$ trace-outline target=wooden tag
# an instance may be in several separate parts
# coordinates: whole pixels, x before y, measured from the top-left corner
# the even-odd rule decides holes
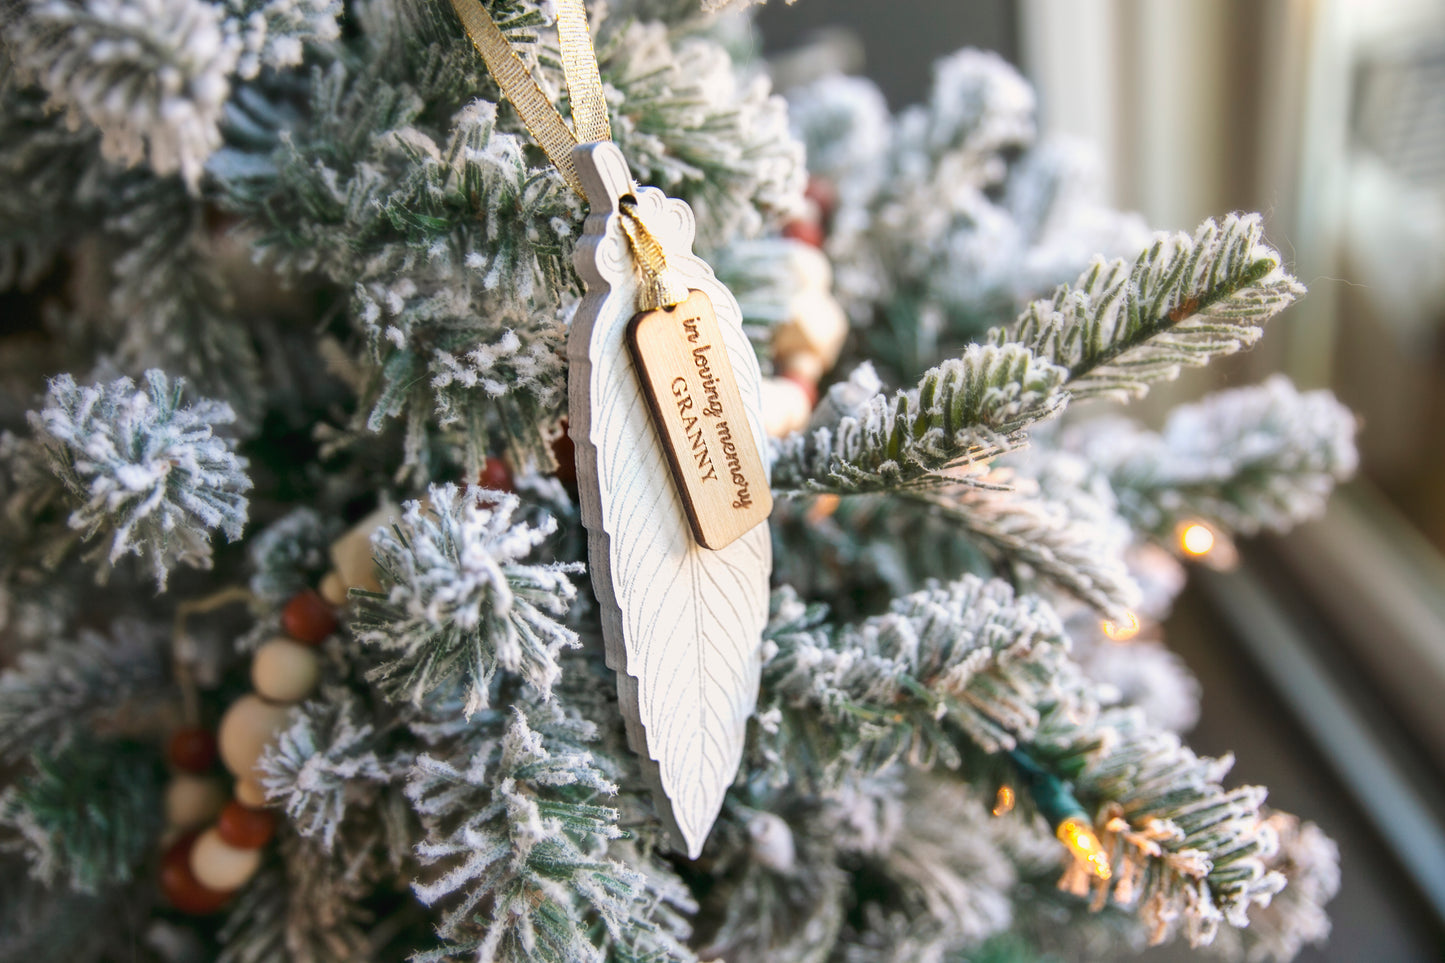
[[[682,305],[638,314],[628,327],[628,344],[697,542],[712,551],[722,549],[768,518],[773,501],[761,456],[756,446],[712,304],[705,293],[694,289]]]

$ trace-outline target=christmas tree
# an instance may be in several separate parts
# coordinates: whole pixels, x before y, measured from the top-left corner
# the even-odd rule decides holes
[[[614,134],[638,181],[690,201],[699,247],[737,296],[765,374],[775,563],[758,698],[738,776],[698,860],[676,851],[626,737],[590,583],[567,426],[567,332],[583,288],[571,262],[586,208],[540,152],[448,4],[422,0],[11,0],[0,11],[0,270],[7,321],[0,361],[0,559],[1,957],[32,960],[461,960],[996,961],[1109,958],[1176,937],[1238,960],[1286,959],[1325,935],[1339,868],[1331,841],[1180,741],[1197,714],[1194,681],[1157,638],[1189,558],[1227,555],[1232,535],[1284,530],[1313,515],[1354,464],[1353,419],[1332,397],[1275,379],[1176,409],[1158,432],[1127,418],[1125,404],[1188,367],[1243,349],[1302,292],[1252,214],[1158,235],[1098,201],[1085,155],[1036,138],[1031,89],[997,56],[966,50],[938,63],[929,99],[894,116],[868,80],[828,75],[774,93],[743,10],[690,0],[617,0],[589,11]],[[551,100],[564,102],[552,3],[484,0]]]

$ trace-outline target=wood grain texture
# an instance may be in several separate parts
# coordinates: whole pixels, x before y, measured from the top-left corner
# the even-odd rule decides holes
[[[652,188],[635,189],[620,150],[606,142],[579,146],[574,155],[593,208],[574,260],[589,289],[572,322],[569,340],[569,431],[575,445],[582,519],[589,532],[589,568],[601,609],[608,664],[617,672],[620,702],[631,746],[640,756],[661,818],[680,848],[697,858],[740,763],[747,721],[756,704],[761,633],[766,622],[771,553],[769,528],[761,523],[719,552],[696,542],[625,340],[639,282],[617,214],[617,200],[630,193],[637,198],[639,215],[666,249],[669,264],[711,301],[747,415],[747,428],[759,450],[766,443],[758,408],[759,366],[742,328],[737,302],[691,248],[696,226],[689,206]]]
[[[709,549],[721,550],[768,518],[772,504],[764,462],[748,428],[747,415],[713,306],[703,291],[693,291],[682,305],[637,314],[627,329],[628,344],[663,447],[697,541]]]

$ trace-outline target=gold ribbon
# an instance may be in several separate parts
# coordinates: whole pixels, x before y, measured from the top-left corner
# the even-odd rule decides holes
[[[611,140],[610,120],[583,0],[557,0],[559,44],[574,126],[570,129],[480,0],[449,0],[471,40],[528,129],[569,186],[586,200],[587,196],[573,160],[573,149],[580,144]],[[645,280],[637,295],[638,309],[644,311],[674,306],[688,297],[687,285],[666,263],[665,251],[637,214],[634,200],[628,197],[619,206],[622,225]]]
[[[478,52],[535,139],[569,185],[585,199],[586,195],[572,159],[572,149],[579,143],[611,139],[605,100],[581,0],[559,0],[558,26],[566,76],[577,134],[570,129],[484,6],[477,0],[450,0],[453,7]]]

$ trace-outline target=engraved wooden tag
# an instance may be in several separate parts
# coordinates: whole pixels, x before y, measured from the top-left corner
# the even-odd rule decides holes
[[[682,305],[638,314],[628,327],[628,344],[697,542],[707,548],[719,551],[768,518],[772,505],[769,485],[711,301],[703,292],[694,289]]]

